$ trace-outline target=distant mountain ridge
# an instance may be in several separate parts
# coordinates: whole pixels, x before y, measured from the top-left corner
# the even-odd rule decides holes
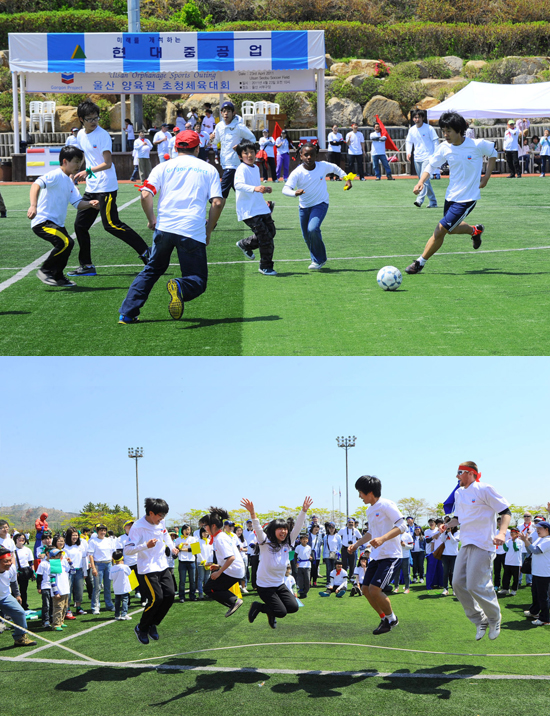
[[[50,528],[55,528],[61,525],[62,522],[78,515],[78,513],[72,512],[65,512],[55,508],[40,506],[34,506],[28,503],[23,504],[16,504],[9,506],[0,506],[0,517],[9,520],[13,525],[19,529],[34,529],[35,521],[45,511],[48,515],[47,521]]]

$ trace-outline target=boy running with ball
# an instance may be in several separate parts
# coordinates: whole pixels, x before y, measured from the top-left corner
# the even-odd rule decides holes
[[[374,635],[387,633],[400,622],[393,612],[390,601],[383,591],[391,582],[394,570],[401,565],[402,553],[400,542],[401,536],[406,530],[406,523],[402,515],[394,502],[381,497],[381,481],[376,477],[365,475],[356,480],[355,486],[363,502],[369,505],[366,517],[370,530],[354,544],[348,546],[348,551],[351,555],[359,546],[368,542],[372,547],[370,560],[363,580],[362,592],[381,619],[379,626],[373,631]]]
[[[446,112],[440,116],[439,125],[443,132],[445,141],[440,145],[430,159],[413,191],[416,196],[421,195],[426,180],[447,162],[450,170],[450,179],[446,194],[444,209],[444,216],[429,239],[421,256],[404,270],[409,274],[416,274],[421,272],[428,259],[440,249],[447,234],[464,234],[471,237],[474,250],[480,249],[484,225],[469,225],[464,220],[474,208],[480,196],[480,190],[486,186],[495,167],[497,155],[496,148],[492,142],[464,137],[468,125],[465,119],[456,112]],[[483,157],[489,158],[485,174],[481,176]]]

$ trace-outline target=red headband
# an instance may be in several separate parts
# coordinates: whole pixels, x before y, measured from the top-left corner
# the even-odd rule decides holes
[[[479,482],[481,475],[481,473],[476,471],[473,467],[461,464],[460,466],[459,464],[458,470],[462,470],[466,471],[471,472],[475,475],[475,480]]]
[[[10,552],[0,555],[0,559],[6,559],[11,558],[11,552]]]

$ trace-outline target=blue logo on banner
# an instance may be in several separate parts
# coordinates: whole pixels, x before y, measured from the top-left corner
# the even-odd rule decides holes
[[[48,33],[47,38],[48,62],[48,72],[57,72],[64,73],[68,71],[82,73],[86,72],[85,35],[82,33]]]
[[[72,73],[62,73],[61,76],[61,82],[64,84],[72,84],[74,81],[74,74]]]

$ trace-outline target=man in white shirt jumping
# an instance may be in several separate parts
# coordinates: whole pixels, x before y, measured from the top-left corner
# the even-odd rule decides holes
[[[471,237],[474,250],[480,249],[484,225],[469,225],[464,220],[474,208],[480,196],[480,189],[486,186],[495,167],[497,152],[494,144],[486,140],[477,140],[467,139],[464,135],[468,125],[465,119],[456,112],[446,112],[440,116],[439,125],[443,132],[445,140],[430,159],[413,191],[415,195],[421,195],[425,184],[435,169],[448,162],[450,170],[450,179],[445,198],[444,215],[428,241],[421,256],[404,270],[409,274],[416,274],[421,272],[428,259],[440,249],[447,234],[464,234]],[[484,176],[481,176],[483,157],[489,159]]]
[[[504,498],[490,485],[480,481],[481,474],[474,462],[468,461],[460,463],[457,474],[461,485],[455,493],[455,517],[440,527],[441,531],[450,531],[454,527],[460,525],[461,548],[456,559],[453,578],[453,592],[462,605],[467,617],[476,627],[476,641],[482,639],[488,628],[491,641],[500,635],[501,614],[497,596],[492,581],[492,566],[497,546],[505,543],[506,532],[511,519],[510,503]],[[497,515],[501,516],[500,530],[496,535],[496,522]]]

